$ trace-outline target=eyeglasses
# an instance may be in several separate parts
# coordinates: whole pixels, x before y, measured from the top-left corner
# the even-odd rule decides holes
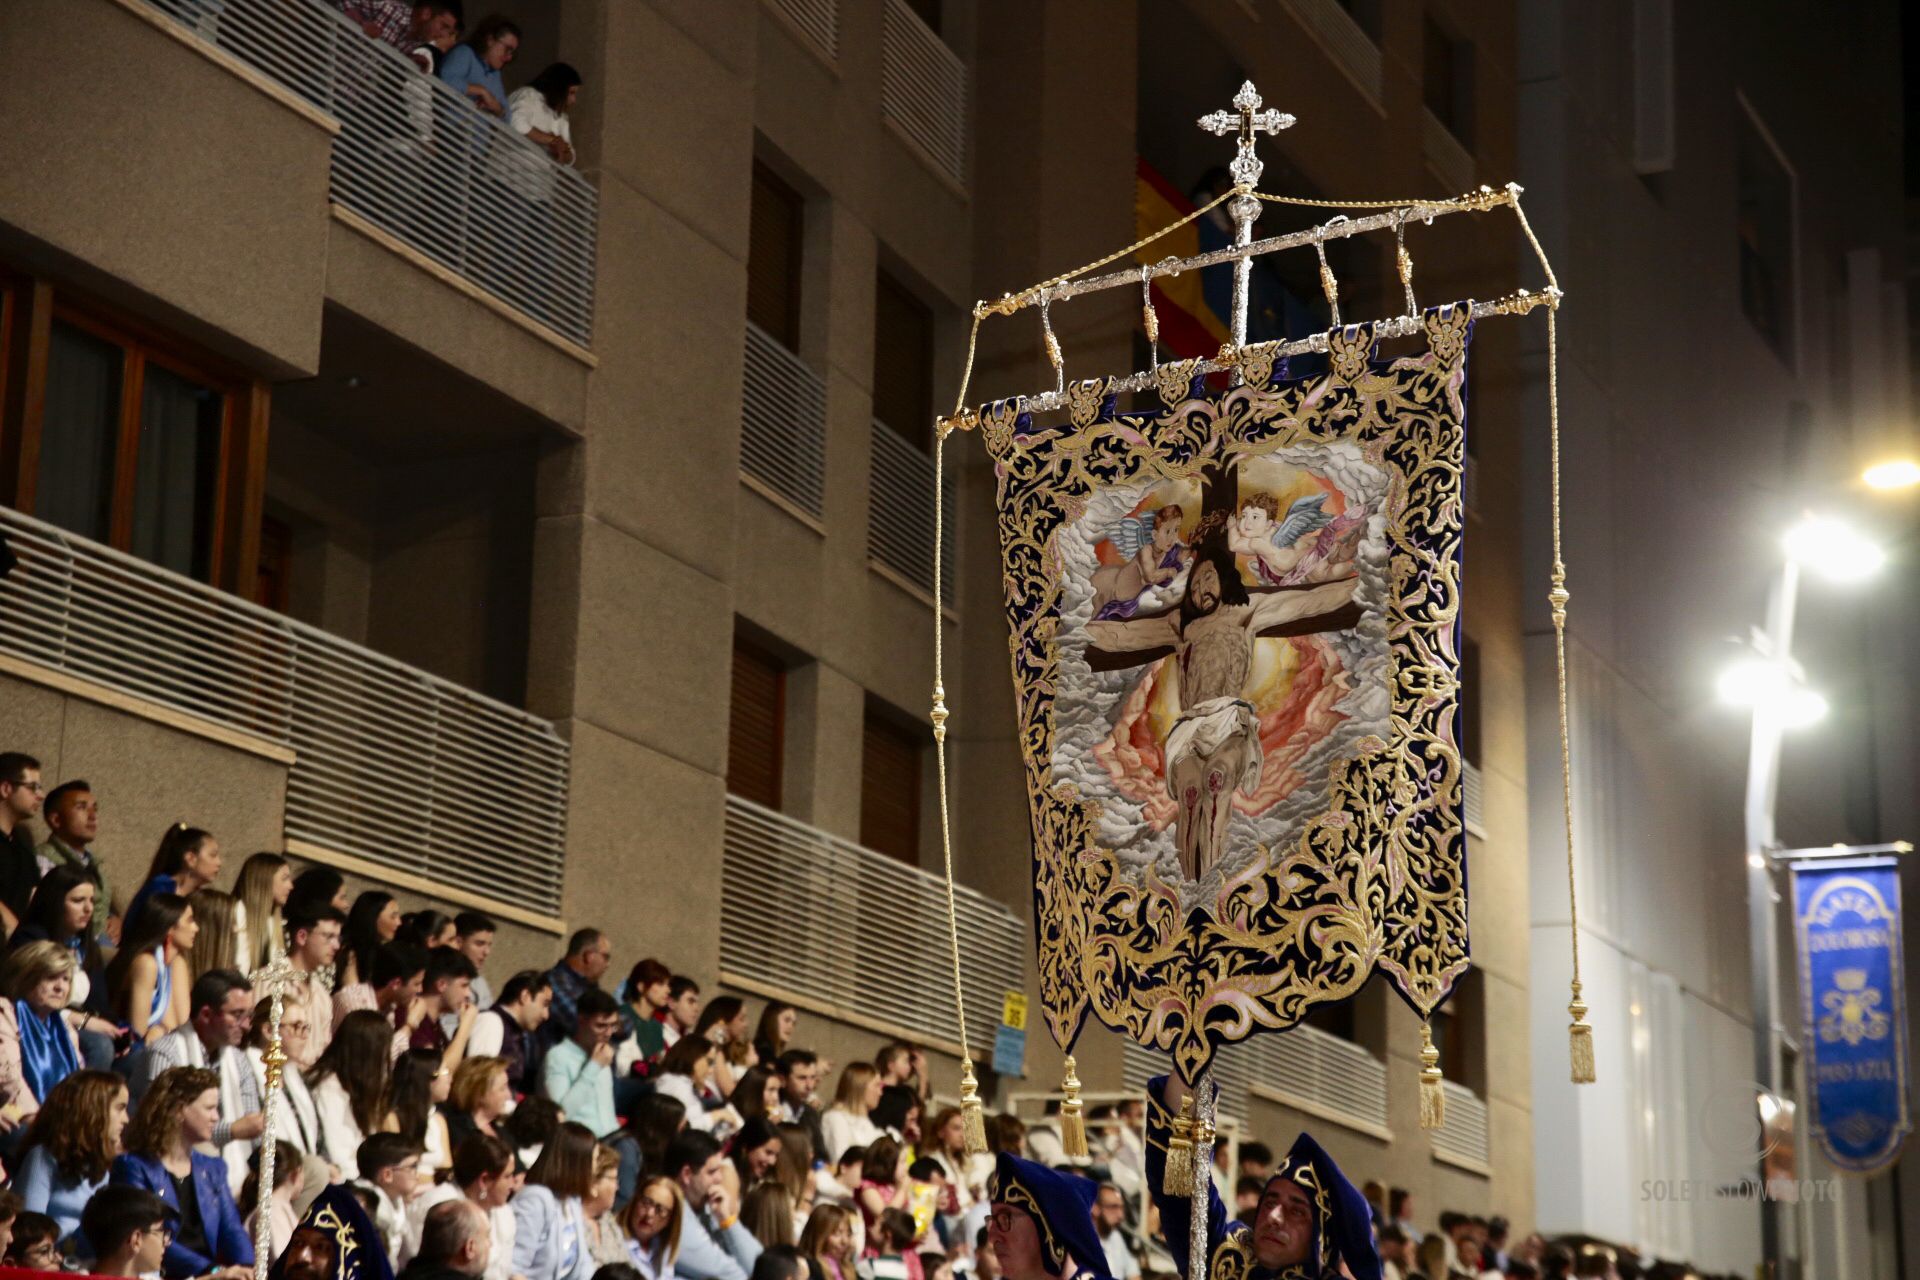
[[[670,1202],[665,1203],[649,1198],[642,1201],[638,1207],[639,1211],[650,1215],[666,1216],[673,1211],[674,1205]]]
[[[1011,1230],[1016,1220],[1016,1216],[1022,1211],[1006,1206],[1000,1206],[991,1210],[989,1216],[989,1222],[995,1230],[1005,1233]]]
[[[43,795],[47,789],[44,783],[38,780],[29,781],[20,779],[7,779],[9,785]]]
[[[171,1223],[163,1221],[145,1228],[146,1231],[158,1234],[164,1244],[171,1245],[174,1240],[174,1229]]]

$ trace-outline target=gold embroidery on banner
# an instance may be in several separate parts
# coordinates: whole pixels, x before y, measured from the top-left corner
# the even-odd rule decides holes
[[[1087,427],[1097,419],[1103,397],[1104,381],[1099,379],[1090,379],[1070,383],[1067,388],[1067,395],[1070,420],[1075,427]]]
[[[1160,363],[1152,372],[1159,397],[1166,406],[1171,407],[1187,399],[1199,360],[1189,359],[1181,361]]]

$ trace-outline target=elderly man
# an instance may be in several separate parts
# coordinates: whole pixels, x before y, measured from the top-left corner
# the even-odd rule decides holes
[[[988,1183],[988,1238],[992,1252],[1006,1280],[1109,1280],[1108,1261],[1092,1219],[1097,1184],[1075,1174],[1059,1172],[1003,1152],[997,1158],[995,1170]]]
[[[1382,1268],[1372,1240],[1370,1209],[1365,1199],[1312,1138],[1303,1132],[1268,1180],[1250,1225],[1228,1221],[1224,1204],[1209,1182],[1206,1220],[1209,1274],[1250,1274],[1256,1280],[1280,1276],[1305,1280],[1349,1276],[1354,1280],[1382,1280]],[[1174,1118],[1186,1101],[1188,1090],[1176,1077],[1159,1077],[1149,1082],[1148,1143],[1148,1181],[1170,1252],[1181,1274],[1187,1273],[1194,1207],[1191,1189],[1169,1189],[1166,1184],[1166,1155]]]
[[[491,1236],[486,1211],[470,1200],[462,1198],[435,1205],[425,1217],[420,1252],[400,1274],[403,1280],[469,1280],[484,1275],[490,1258]]]

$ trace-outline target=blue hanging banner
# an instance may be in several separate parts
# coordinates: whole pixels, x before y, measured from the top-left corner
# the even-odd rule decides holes
[[[1896,1159],[1911,1128],[1908,1104],[1907,1059],[1898,870],[1892,858],[1835,863],[1807,862],[1792,866],[1807,1079],[1812,1097],[1811,1127],[1816,1138],[1835,1166],[1860,1173],[1876,1172]]]

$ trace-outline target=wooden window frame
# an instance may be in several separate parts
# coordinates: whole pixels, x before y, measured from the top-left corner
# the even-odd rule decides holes
[[[45,420],[47,371],[53,324],[57,321],[118,347],[122,358],[107,546],[131,554],[140,428],[146,368],[151,364],[216,391],[222,398],[219,451],[212,496],[212,539],[208,554],[207,581],[251,598],[264,505],[270,388],[263,380],[195,348],[159,328],[43,279],[0,268],[0,502],[33,515]]]

